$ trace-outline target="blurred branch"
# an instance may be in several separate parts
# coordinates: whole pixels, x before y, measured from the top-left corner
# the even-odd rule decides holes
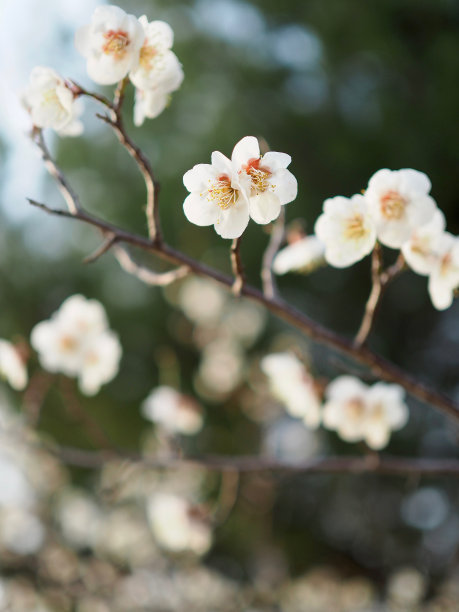
[[[279,217],[273,225],[269,242],[263,257],[262,266],[262,271],[261,275],[264,295],[268,298],[273,298],[277,296],[277,289],[275,277],[272,268],[273,261],[283,241],[285,232],[285,210],[282,206]]]
[[[130,274],[135,276],[140,280],[146,284],[156,286],[165,286],[188,275],[190,271],[187,266],[181,266],[173,270],[163,273],[156,273],[149,269],[139,265],[134,261],[126,249],[118,245],[113,248],[114,255],[123,269]]]
[[[355,338],[355,343],[358,347],[364,345],[367,340],[370,333],[384,293],[387,286],[392,280],[402,272],[405,267],[405,261],[401,252],[395,263],[384,271],[382,271],[383,262],[381,245],[376,242],[372,255],[371,271],[372,273],[372,287],[370,295],[366,304],[365,311],[360,327]]]
[[[182,467],[203,467],[213,471],[237,473],[258,472],[266,472],[296,474],[327,474],[350,473],[355,474],[372,473],[403,476],[414,475],[459,476],[459,459],[410,458],[390,456],[383,457],[374,455],[362,456],[340,456],[320,457],[295,463],[256,456],[240,456],[208,455],[200,457],[180,457],[148,458],[136,453],[124,452],[111,453],[110,451],[91,451],[68,447],[55,447],[49,446],[49,450],[66,464],[89,469],[98,469],[111,459],[120,459],[141,464],[148,468],[159,469],[172,469]]]
[[[459,407],[453,400],[442,393],[426,386],[419,380],[372,351],[364,345],[359,346],[352,341],[324,327],[279,298],[269,298],[257,289],[245,283],[241,290],[241,294],[264,306],[272,313],[307,335],[313,340],[350,357],[355,361],[368,367],[375,376],[383,380],[401,385],[406,391],[419,400],[435,407],[439,410],[459,421]],[[234,282],[233,278],[192,258],[178,250],[164,243],[158,244],[144,237],[133,234],[84,211],[77,211],[74,215],[64,210],[57,210],[29,199],[31,204],[50,214],[78,220],[93,226],[104,232],[110,232],[116,235],[118,242],[126,242],[153,253],[172,264],[186,266],[195,274],[210,278],[222,285],[232,288]]]
[[[232,287],[232,291],[236,296],[240,296],[244,283],[244,270],[241,258],[240,252],[240,248],[242,237],[240,237],[233,240],[231,247],[231,257],[232,271],[235,278]]]
[[[83,263],[87,264],[95,262],[98,259],[112,247],[116,243],[117,239],[116,235],[109,234],[106,240],[91,254],[86,257],[83,261]]]

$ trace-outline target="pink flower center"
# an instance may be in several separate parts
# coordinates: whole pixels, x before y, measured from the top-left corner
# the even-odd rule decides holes
[[[116,60],[121,60],[125,55],[130,42],[128,34],[126,31],[121,30],[113,31],[115,30],[110,30],[103,34],[106,41],[102,48],[104,53],[109,55],[113,55]]]
[[[364,415],[365,409],[365,405],[362,399],[355,397],[348,401],[346,405],[347,413],[348,418],[352,420],[360,420]]]
[[[351,240],[359,240],[366,235],[366,230],[364,224],[364,220],[361,214],[355,214],[354,216],[347,220],[345,229],[344,234],[346,239]]]
[[[247,165],[243,167],[244,171],[250,176],[251,180],[252,191],[256,194],[262,193],[266,191],[269,187],[268,179],[271,175],[271,171],[268,168],[260,166],[261,158],[253,158],[249,160]]]
[[[382,196],[380,200],[381,204],[381,212],[383,216],[388,220],[399,220],[403,217],[405,212],[405,208],[408,203],[406,199],[401,196],[400,193],[394,190],[389,190]]]
[[[208,191],[208,197],[218,205],[223,211],[235,205],[237,201],[238,197],[237,191],[231,186],[231,181],[228,175],[223,174],[218,176],[216,180],[212,182]]]

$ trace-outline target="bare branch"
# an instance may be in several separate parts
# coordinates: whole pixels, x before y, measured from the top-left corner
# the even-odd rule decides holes
[[[269,242],[264,254],[262,262],[262,270],[261,275],[264,295],[268,298],[273,298],[277,296],[277,289],[275,277],[272,268],[273,261],[283,241],[285,232],[285,210],[282,206],[279,217],[273,225]]]
[[[373,352],[364,345],[360,346],[354,342],[324,327],[279,298],[269,298],[252,286],[245,283],[241,290],[241,294],[265,307],[273,314],[307,335],[313,340],[348,356],[356,362],[367,366],[375,376],[383,380],[401,385],[406,391],[419,400],[435,407],[459,422],[459,407],[453,400],[442,393],[429,388],[416,378],[405,372],[379,355]],[[156,244],[141,236],[127,232],[86,212],[71,214],[66,211],[53,209],[29,199],[31,204],[51,214],[78,220],[91,225],[105,232],[112,232],[117,236],[118,242],[125,242],[156,254],[166,261],[178,266],[185,265],[195,274],[210,278],[222,285],[231,288],[234,282],[233,278],[196,260],[164,243]]]
[[[232,271],[235,278],[232,287],[232,291],[236,296],[240,296],[245,281],[244,276],[244,270],[241,258],[240,252],[240,248],[242,237],[240,237],[233,240],[231,247],[231,257]]]
[[[83,261],[83,263],[87,264],[95,262],[98,259],[109,250],[115,244],[117,240],[117,236],[113,234],[109,234],[105,241],[91,254],[86,257]]]
[[[382,271],[382,267],[383,263],[381,246],[377,243],[372,253],[372,287],[371,292],[366,304],[365,311],[360,327],[355,338],[355,343],[358,347],[364,345],[367,340],[370,333],[384,293],[389,283],[405,269],[405,263],[402,253],[398,258],[395,263],[384,271]]]
[[[145,267],[138,265],[132,258],[126,249],[118,245],[113,250],[115,256],[122,268],[130,274],[135,276],[146,284],[154,286],[165,286],[188,275],[191,270],[186,266],[182,266],[174,270],[163,273],[157,273]]]
[[[38,147],[41,151],[45,166],[49,173],[56,181],[67,205],[67,207],[70,213],[74,213],[81,210],[81,206],[78,195],[76,193],[71,187],[62,171],[51,156],[43,136],[42,130],[35,128],[33,134],[33,138]]]
[[[459,476],[459,459],[411,458],[387,456],[339,456],[319,457],[300,462],[290,462],[257,456],[236,456],[214,455],[201,456],[148,458],[138,453],[101,451],[91,451],[70,447],[50,446],[49,450],[67,464],[89,469],[100,469],[109,459],[121,459],[134,462],[155,469],[173,469],[181,467],[202,467],[213,471],[239,473],[268,472],[282,474],[326,474],[349,473],[357,474],[374,473],[385,475],[395,475],[404,477],[411,475]]]

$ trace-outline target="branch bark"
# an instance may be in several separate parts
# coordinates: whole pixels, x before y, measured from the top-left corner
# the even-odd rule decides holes
[[[273,298],[277,296],[277,288],[274,274],[272,268],[273,261],[283,241],[285,232],[285,210],[282,206],[280,215],[272,227],[272,231],[268,245],[263,257],[261,274],[263,290],[264,295],[268,298]]]
[[[240,247],[242,238],[240,237],[233,240],[231,247],[231,259],[232,269],[234,277],[234,281],[232,287],[232,291],[236,296],[240,296],[244,283],[244,271],[240,253]]]

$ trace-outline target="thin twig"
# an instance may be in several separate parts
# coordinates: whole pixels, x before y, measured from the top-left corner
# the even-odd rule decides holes
[[[267,298],[261,291],[245,283],[240,294],[266,307],[273,314],[307,335],[313,340],[352,358],[356,362],[367,366],[375,376],[385,381],[399,384],[416,399],[431,405],[459,421],[459,406],[450,398],[438,391],[433,390],[414,377],[369,349],[365,345],[359,346],[352,341],[324,327],[279,298]],[[81,221],[106,232],[115,233],[119,241],[131,244],[150,252],[177,266],[185,265],[195,274],[210,278],[220,284],[232,288],[234,281],[232,277],[196,260],[164,243],[158,245],[143,237],[123,230],[86,212],[71,214],[64,210],[57,210],[29,199],[31,204],[50,214]]]
[[[154,286],[165,286],[170,284],[175,281],[185,277],[190,271],[187,266],[180,266],[179,268],[163,273],[156,273],[149,269],[139,265],[134,261],[126,249],[118,245],[113,250],[115,256],[122,268],[127,272],[133,275],[146,284]]]
[[[356,346],[363,346],[367,340],[372,328],[384,293],[387,286],[405,267],[405,263],[402,253],[398,258],[395,263],[384,271],[382,271],[382,267],[383,263],[381,246],[377,243],[372,253],[372,288],[366,304],[364,315],[359,329],[355,337],[355,342]]]
[[[240,252],[240,248],[242,237],[240,237],[233,240],[231,247],[231,258],[232,270],[234,277],[234,282],[232,286],[232,291],[236,296],[240,296],[245,282],[244,275],[244,271],[241,258]]]
[[[57,164],[53,159],[50,153],[43,136],[42,130],[38,129],[35,129],[33,135],[34,140],[40,150],[41,151],[45,166],[51,176],[55,179],[67,205],[69,212],[73,214],[78,211],[82,210],[78,195],[77,195],[68,182],[65,176]]]
[[[120,459],[141,464],[147,468],[160,469],[175,469],[183,467],[204,467],[209,470],[223,472],[229,471],[233,473],[262,472],[297,474],[320,474],[355,473],[353,474],[374,473],[399,476],[416,475],[459,476],[459,459],[411,458],[388,456],[339,456],[319,457],[300,462],[290,462],[257,456],[240,456],[208,455],[204,456],[147,458],[138,453],[124,452],[90,451],[72,447],[48,445],[49,450],[67,464],[89,469],[99,469],[110,459]]]
[[[117,236],[113,234],[109,234],[105,241],[91,254],[84,258],[83,263],[88,264],[93,263],[97,260],[104,254],[115,244],[117,240]]]
[[[277,296],[277,289],[275,277],[272,268],[273,261],[283,241],[285,232],[285,210],[282,206],[279,217],[273,225],[269,242],[264,254],[262,262],[262,269],[261,276],[264,295],[268,298],[273,298]]]

